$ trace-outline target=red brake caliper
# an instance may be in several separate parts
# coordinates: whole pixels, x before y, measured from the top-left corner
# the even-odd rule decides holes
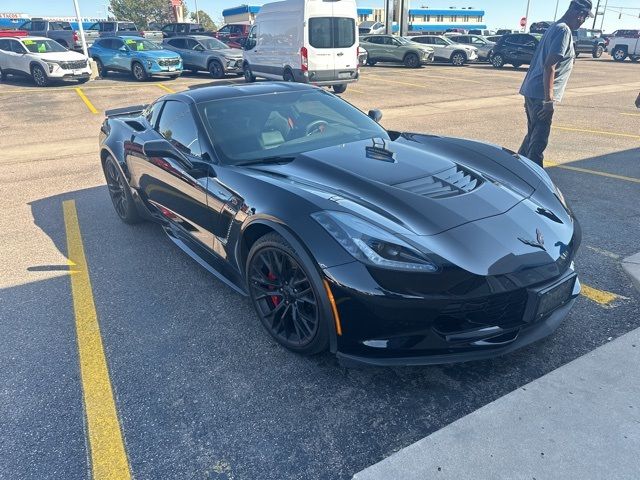
[[[281,301],[281,297],[274,295],[270,297],[275,307],[277,307]],[[277,278],[272,272],[268,272],[267,278],[271,281],[273,281],[277,279]],[[270,289],[275,289],[275,287],[270,287]]]

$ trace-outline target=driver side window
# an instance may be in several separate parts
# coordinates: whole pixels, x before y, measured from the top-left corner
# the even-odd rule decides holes
[[[198,131],[189,106],[179,101],[167,101],[161,113],[159,121],[157,124],[156,130],[177,149],[183,153],[192,155],[197,157],[201,157],[202,153],[198,137]]]

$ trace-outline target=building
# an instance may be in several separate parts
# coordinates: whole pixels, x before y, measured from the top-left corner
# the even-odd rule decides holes
[[[486,29],[484,22],[485,11],[471,8],[452,9],[409,9],[408,13],[409,17],[409,32],[414,33],[430,32],[435,33],[442,33],[449,29]],[[254,23],[256,14],[261,10],[259,6],[244,5],[228,9],[222,11],[225,23]],[[371,21],[385,22],[385,11],[381,8],[357,8],[358,22]],[[394,21],[394,31],[398,31]]]

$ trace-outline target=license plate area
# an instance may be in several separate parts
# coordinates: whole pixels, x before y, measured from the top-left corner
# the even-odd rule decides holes
[[[535,315],[534,316],[534,321],[537,321],[549,314],[558,308],[568,303],[571,298],[577,277],[577,275],[573,275],[559,283],[537,292],[537,298]]]
[[[352,75],[351,72],[339,72],[338,74],[338,78],[341,79],[347,79],[351,78]]]

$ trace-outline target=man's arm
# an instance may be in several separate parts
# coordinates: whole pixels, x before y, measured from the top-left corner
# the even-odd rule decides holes
[[[554,109],[554,85],[556,66],[563,58],[561,55],[554,54],[550,54],[545,61],[543,77],[544,91],[545,99],[544,97],[543,109],[539,114],[539,118],[542,120],[547,120],[553,115]]]

